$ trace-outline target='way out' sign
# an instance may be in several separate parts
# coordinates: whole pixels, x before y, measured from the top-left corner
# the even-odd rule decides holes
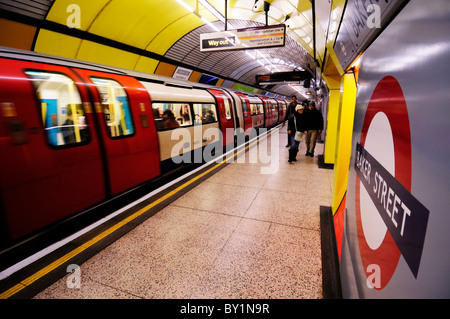
[[[232,30],[219,32],[200,34],[200,51],[204,52],[207,51],[233,50],[246,49],[285,46],[285,34],[286,28],[284,24],[281,25],[258,27]]]

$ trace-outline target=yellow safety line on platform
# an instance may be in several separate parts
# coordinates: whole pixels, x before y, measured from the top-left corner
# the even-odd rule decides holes
[[[68,253],[50,264],[14,286],[0,294],[0,299],[5,299],[9,298],[55,269],[93,245],[128,223],[141,215],[158,204],[169,198],[194,182],[222,165],[228,161],[228,155],[224,160],[206,171],[198,175],[182,185],[151,203],[125,219],[101,233],[87,242]],[[256,143],[258,143],[261,138],[259,137],[258,139],[236,153],[233,157],[246,150]],[[269,136],[273,131],[269,131],[264,137],[265,138]],[[279,127],[276,128],[278,131]]]

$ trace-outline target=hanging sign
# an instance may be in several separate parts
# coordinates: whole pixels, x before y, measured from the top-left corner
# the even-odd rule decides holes
[[[204,52],[209,51],[236,50],[258,48],[277,47],[285,45],[285,40],[286,28],[284,24],[281,25],[257,27],[251,28],[239,29],[219,32],[200,34],[200,51]]]

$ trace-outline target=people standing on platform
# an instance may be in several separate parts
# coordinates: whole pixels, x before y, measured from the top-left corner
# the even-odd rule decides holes
[[[305,156],[313,157],[316,144],[317,138],[322,132],[324,123],[322,114],[315,106],[315,101],[310,101],[308,105],[308,109],[305,113],[306,117],[306,121],[307,131],[305,140],[306,148],[307,152],[306,152]]]
[[[297,98],[294,94],[291,98],[291,102],[289,104],[287,108],[286,113],[283,120],[283,126],[284,126],[286,121],[287,121],[292,117],[295,112],[296,107],[298,103],[297,100]],[[290,140],[289,133],[288,136],[287,143],[286,147],[289,147],[291,143]]]
[[[304,114],[304,106],[300,104],[296,106],[294,115],[288,122],[288,136],[290,139],[289,160],[287,162],[291,163],[296,161],[296,157],[299,150],[299,145],[303,137],[306,133],[306,118]]]

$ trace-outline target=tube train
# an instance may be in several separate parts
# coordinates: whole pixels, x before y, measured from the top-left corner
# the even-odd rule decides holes
[[[212,143],[220,143],[223,148],[234,142],[236,131],[248,136],[257,129],[273,127],[282,121],[288,104],[283,100],[259,96],[251,96],[246,93],[158,76],[23,51],[0,48],[0,216],[1,248],[16,243],[49,226],[60,222],[121,194],[141,184],[150,182],[156,178],[175,169],[174,157],[183,156]],[[191,140],[186,142],[173,154],[179,141],[170,137],[179,127],[190,133]],[[176,128],[166,126],[162,118],[170,110],[173,114]],[[217,131],[221,132],[219,141],[207,135]],[[195,133],[201,127],[201,134]],[[233,130],[231,135],[225,132]]]

